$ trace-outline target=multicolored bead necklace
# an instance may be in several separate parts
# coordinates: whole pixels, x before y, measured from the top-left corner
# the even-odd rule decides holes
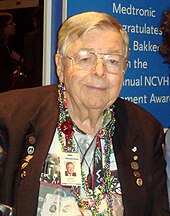
[[[113,216],[113,202],[111,186],[111,175],[110,166],[111,144],[111,137],[114,132],[114,128],[115,121],[113,108],[115,107],[113,106],[106,111],[103,120],[102,127],[97,136],[98,136],[104,139],[104,161],[103,176],[101,180],[102,184],[97,192],[94,190],[90,190],[88,182],[86,175],[83,170],[81,170],[82,182],[82,186],[89,201],[84,201],[79,194],[79,187],[73,185],[71,189],[71,194],[75,197],[79,205],[83,210],[87,209],[91,211],[94,216],[101,216],[104,214],[99,213],[99,207],[103,198],[106,197],[107,201],[107,212],[109,216]],[[64,95],[64,86],[61,82],[58,86],[59,113],[58,132],[58,138],[61,144],[62,150],[68,152],[76,152],[75,146],[72,135],[73,131],[73,124],[69,116]],[[108,116],[110,117],[109,124],[105,124],[105,121],[108,122]],[[61,134],[64,133],[65,137]],[[108,115],[110,112],[111,116]],[[66,140],[66,145],[64,144]]]

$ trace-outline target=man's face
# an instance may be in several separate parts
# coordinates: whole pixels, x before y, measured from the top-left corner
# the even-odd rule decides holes
[[[69,174],[73,174],[74,172],[74,166],[71,162],[70,164],[67,164],[67,171]]]
[[[58,73],[60,81],[64,83],[69,98],[74,105],[78,105],[79,107],[84,106],[89,109],[100,109],[104,110],[114,103],[118,96],[122,87],[123,81],[124,76],[123,69],[125,69],[125,60],[123,60],[122,65],[119,72],[115,74],[113,73],[108,73],[106,68],[102,59],[97,59],[96,67],[92,70],[89,71],[80,69],[74,65],[74,61],[66,57],[64,68],[62,72],[59,71]],[[120,34],[117,30],[109,29],[102,30],[98,29],[93,29],[88,32],[83,36],[75,41],[75,43],[70,46],[67,51],[67,56],[73,57],[82,50],[89,50],[98,53],[108,54],[113,53],[124,56],[125,55],[123,47],[124,44]]]

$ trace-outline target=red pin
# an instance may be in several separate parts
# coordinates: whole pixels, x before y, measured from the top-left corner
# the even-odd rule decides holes
[[[68,121],[63,122],[61,126],[62,131],[65,135],[66,139],[66,144],[68,144],[72,133],[72,129],[73,127],[72,122],[68,120]]]

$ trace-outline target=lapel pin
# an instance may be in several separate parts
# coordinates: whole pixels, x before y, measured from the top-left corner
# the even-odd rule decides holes
[[[139,168],[139,164],[136,162],[132,162],[131,164],[131,168],[134,170],[138,170]]]
[[[137,150],[137,147],[133,147],[132,150],[134,152],[138,151]]]
[[[24,170],[30,161],[33,157],[34,156],[28,155],[27,155],[23,161],[24,161],[22,165],[21,164],[21,169]]]
[[[137,178],[136,183],[138,186],[142,186],[143,184],[143,180],[141,178]]]

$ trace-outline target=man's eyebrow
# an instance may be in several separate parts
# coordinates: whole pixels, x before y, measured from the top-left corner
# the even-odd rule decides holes
[[[116,48],[109,48],[109,49],[101,51],[101,53],[107,53],[105,54],[110,53],[119,53],[120,51],[120,49]],[[78,49],[77,52],[86,51],[91,52],[95,52],[93,53],[98,52],[100,53],[100,51],[97,51],[93,48],[88,48],[85,47]]]
[[[91,52],[95,52],[94,48],[91,48],[83,47],[79,49],[78,48],[78,52],[85,51]]]
[[[120,49],[116,48],[112,48],[108,49],[104,52],[107,53],[119,53],[120,51]]]

